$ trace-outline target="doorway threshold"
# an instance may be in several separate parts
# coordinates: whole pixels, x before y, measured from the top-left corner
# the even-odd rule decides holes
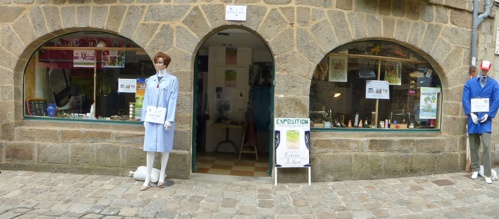
[[[243,176],[223,175],[212,174],[202,173],[192,173],[190,177],[190,179],[199,180],[208,180],[226,182],[227,182],[248,181],[256,183],[268,184],[272,184],[273,182],[272,177],[263,177]]]

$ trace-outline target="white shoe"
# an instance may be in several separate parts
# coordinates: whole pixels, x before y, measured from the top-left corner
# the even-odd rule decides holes
[[[485,177],[485,179],[486,183],[491,184],[492,184],[492,179],[489,177]]]
[[[478,176],[478,172],[473,172],[471,176],[471,179],[477,179]]]

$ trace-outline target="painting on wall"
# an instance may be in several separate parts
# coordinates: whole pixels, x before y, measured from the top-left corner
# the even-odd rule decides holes
[[[402,66],[401,62],[385,61],[385,71],[384,80],[389,82],[389,85],[401,85],[401,68]]]
[[[329,81],[332,82],[347,82],[347,65],[348,57],[344,56],[330,56],[329,59]]]

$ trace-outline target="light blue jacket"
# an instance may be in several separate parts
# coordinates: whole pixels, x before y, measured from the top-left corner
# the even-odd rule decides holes
[[[465,85],[463,91],[462,100],[462,104],[464,109],[464,113],[468,116],[468,133],[473,134],[492,133],[492,119],[496,116],[499,106],[499,85],[496,80],[489,76],[483,88],[480,83],[480,77],[476,77],[468,80]],[[489,98],[489,112],[476,112],[478,119],[478,124],[474,124],[472,120],[470,115],[471,111],[471,98]],[[488,118],[485,122],[481,123],[480,120],[486,114],[488,114]]]
[[[175,125],[175,115],[178,92],[178,81],[176,77],[167,72],[159,82],[157,74],[148,78],[146,82],[146,89],[142,107],[141,121],[144,121],[147,112],[146,110],[148,106],[153,106],[164,107],[167,109],[165,119],[171,123],[171,128],[167,131],[165,131],[164,125],[155,123],[145,122],[145,133],[143,150],[147,152],[169,152],[173,150],[173,146]]]

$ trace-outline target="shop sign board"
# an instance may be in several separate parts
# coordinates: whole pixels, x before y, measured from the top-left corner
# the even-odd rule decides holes
[[[310,118],[276,118],[274,123],[275,131],[275,161],[276,167],[305,167],[310,166],[309,154],[310,150]]]
[[[73,53],[73,67],[90,68],[94,68],[95,64],[95,51],[93,50],[74,50]]]

